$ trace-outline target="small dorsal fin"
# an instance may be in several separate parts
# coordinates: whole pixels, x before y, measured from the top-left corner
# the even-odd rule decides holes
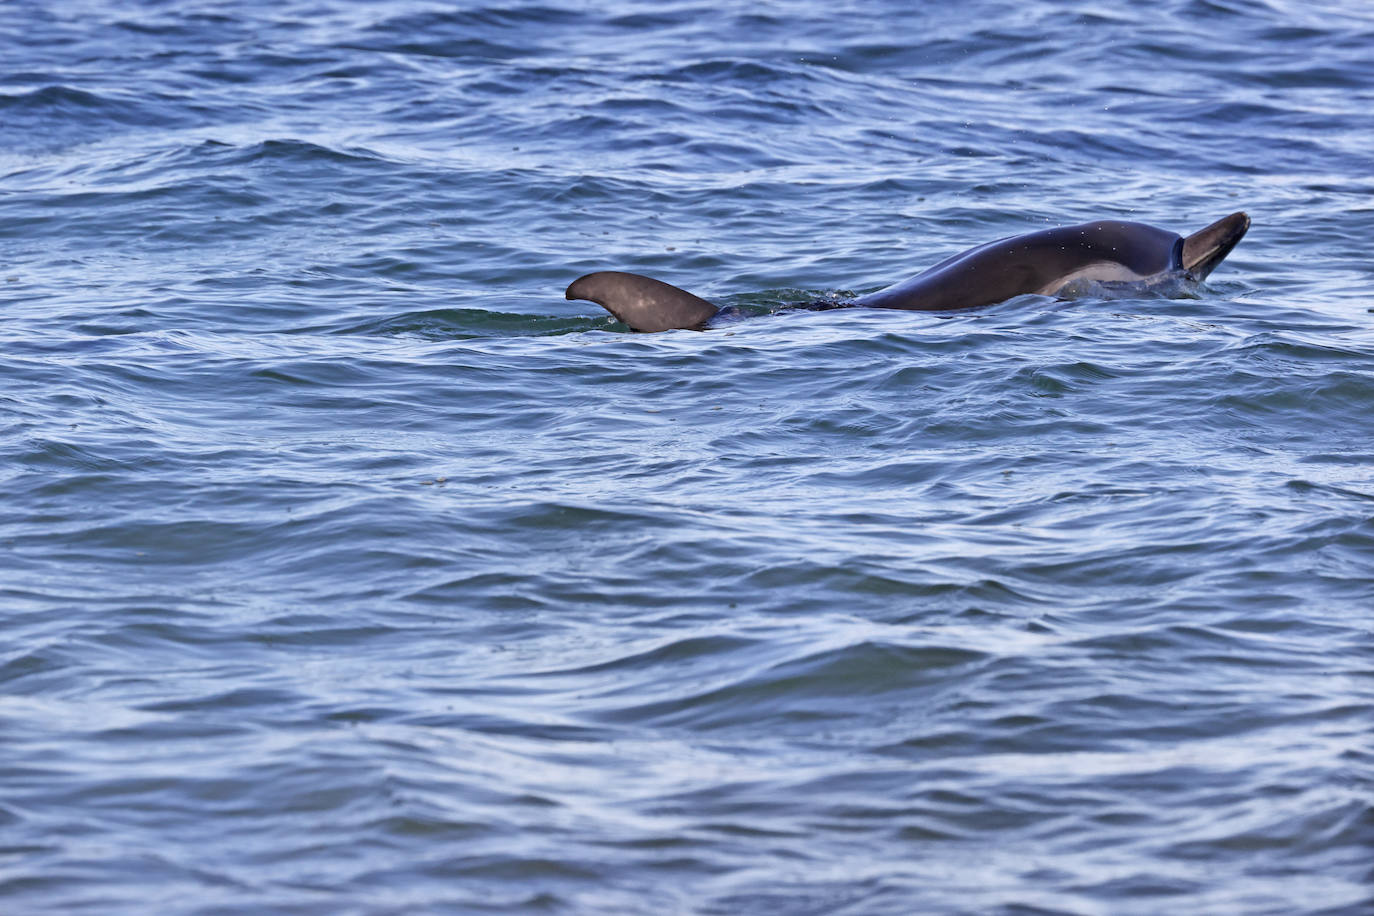
[[[635,331],[653,332],[674,329],[699,329],[719,311],[716,306],[692,294],[664,282],[637,274],[614,271],[601,271],[586,275],[574,281],[566,290],[566,299],[578,299],[596,302]]]

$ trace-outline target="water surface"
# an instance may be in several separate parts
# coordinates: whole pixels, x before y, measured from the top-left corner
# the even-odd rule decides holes
[[[1374,266],[1374,17],[1356,4],[1173,0],[1132,11],[1094,3],[703,3],[153,2],[17,3],[0,11],[0,475],[0,906],[8,912],[272,912],[1363,913],[1374,907],[1374,429]],[[988,239],[1099,217],[1141,220],[1186,234],[1240,208],[1255,227],[1196,298],[1056,301],[1036,296],[956,316],[857,310],[768,314],[798,299],[870,291]],[[606,267],[648,273],[759,317],[713,331],[637,335],[562,289],[581,273]]]

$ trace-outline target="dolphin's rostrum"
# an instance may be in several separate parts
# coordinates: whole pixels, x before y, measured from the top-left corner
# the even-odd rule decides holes
[[[1187,237],[1140,223],[1104,220],[1041,231],[988,243],[954,256],[901,283],[840,303],[825,303],[825,307],[870,307],[930,311],[944,311],[985,306],[1024,294],[1060,295],[1093,288],[1092,284],[1124,284],[1146,287],[1170,280],[1200,281],[1206,278],[1244,236],[1251,222],[1245,212],[1236,212]],[[632,273],[601,271],[582,276],[568,287],[565,298],[595,301],[637,332],[701,328],[720,311],[715,305],[667,283]]]

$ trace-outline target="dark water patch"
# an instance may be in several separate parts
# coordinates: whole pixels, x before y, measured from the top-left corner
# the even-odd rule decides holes
[[[767,86],[774,82],[789,81],[795,78],[793,71],[756,61],[738,59],[699,60],[665,74],[660,78],[694,83],[701,82],[718,82],[741,90]]]
[[[736,651],[743,651],[754,645],[755,641],[734,637],[716,636],[678,640],[651,650],[570,671],[537,672],[537,676],[571,676],[597,674],[605,672],[638,671],[662,667],[680,668],[686,666],[712,664],[724,654]]]
[[[40,693],[66,678],[62,676],[70,669],[66,653],[51,646],[10,657],[0,667],[0,683],[5,683],[7,691],[15,695],[24,695],[30,692]]]
[[[185,120],[156,98],[140,98],[124,90],[108,89],[97,92],[66,85],[49,85],[21,92],[0,93],[0,109],[15,137],[27,135],[40,138],[34,148],[42,148],[61,139],[70,142],[90,141],[108,133],[110,127],[130,128],[163,127],[177,125]]]
[[[619,724],[650,723],[657,727],[690,728],[695,731],[737,730],[751,722],[770,721],[770,728],[787,731],[848,715],[848,710],[829,706],[833,684],[843,684],[844,697],[875,697],[927,683],[940,684],[951,674],[942,669],[970,666],[981,660],[981,654],[951,649],[916,649],[885,645],[863,644],[772,665],[749,678],[697,694],[597,712],[596,719]]]
[[[612,327],[617,324],[608,315],[574,319],[493,312],[488,310],[451,308],[412,313],[379,319],[339,329],[334,332],[345,334],[375,334],[387,336],[413,336],[427,340],[457,340],[496,337],[562,335]]]
[[[233,710],[272,706],[276,707],[292,705],[296,697],[288,693],[260,688],[239,690],[213,697],[189,698],[150,704],[142,707],[143,711],[156,712],[183,712],[193,709],[202,708],[212,713],[217,710]]]

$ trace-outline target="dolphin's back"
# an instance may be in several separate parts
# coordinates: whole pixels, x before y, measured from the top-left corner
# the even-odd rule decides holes
[[[1182,268],[1180,253],[1183,240],[1177,234],[1143,224],[1108,219],[1074,226],[1056,228],[994,241],[954,256],[901,283],[854,299],[855,306],[937,311],[986,306],[1023,294],[1052,295],[1075,280],[1120,281],[1139,280]]]

